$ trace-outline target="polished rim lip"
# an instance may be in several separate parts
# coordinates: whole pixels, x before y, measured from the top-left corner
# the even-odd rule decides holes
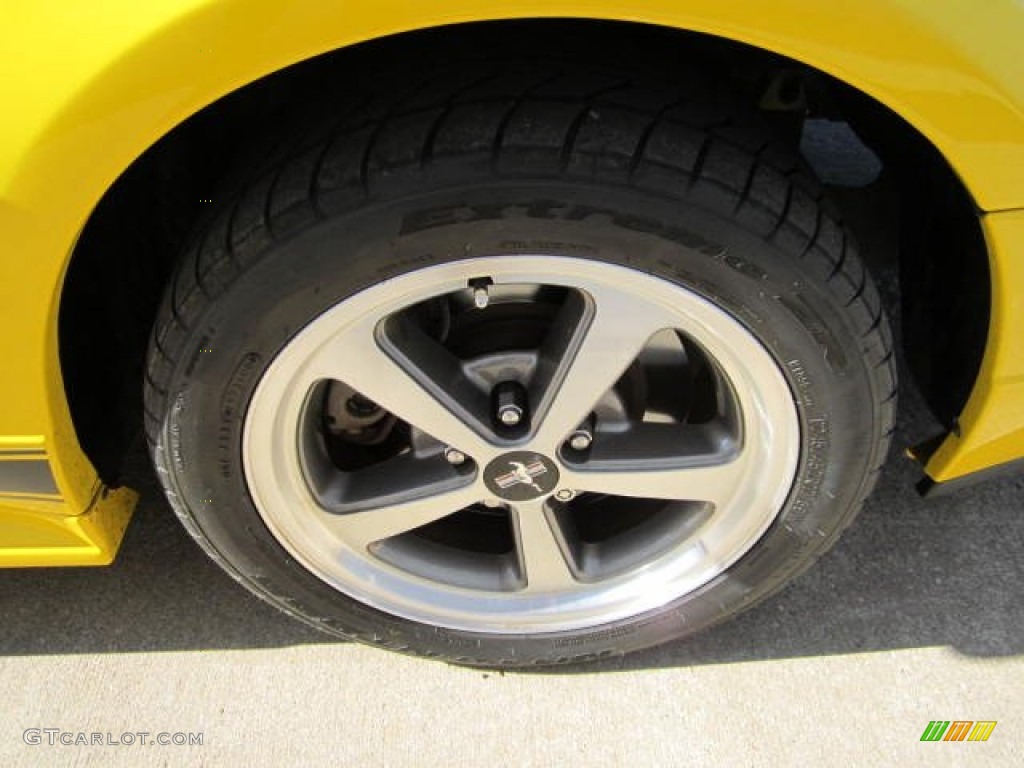
[[[391,278],[358,293],[327,310],[296,335],[269,365],[252,396],[243,428],[243,465],[252,500],[272,535],[296,560],[328,585],[361,602],[409,620],[471,632],[523,634],[584,629],[635,616],[663,606],[707,584],[747,553],[774,521],[789,495],[799,462],[800,428],[793,396],[778,365],[757,339],[732,316],[687,288],[659,277],[605,262],[557,256],[513,255],[485,257],[445,263]],[[749,471],[724,511],[716,510],[698,542],[675,548],[635,571],[595,583],[581,583],[578,590],[548,594],[528,594],[471,590],[421,578],[334,538],[317,518],[323,515],[305,481],[300,463],[297,430],[307,390],[296,390],[304,362],[342,329],[374,312],[379,318],[427,298],[463,288],[468,275],[485,273],[502,282],[558,284],[584,291],[587,284],[636,285],[639,294],[672,310],[680,319],[676,327],[702,345],[723,371],[739,400],[745,437],[744,453],[754,450]],[[742,526],[742,532],[723,530],[723,526]]]

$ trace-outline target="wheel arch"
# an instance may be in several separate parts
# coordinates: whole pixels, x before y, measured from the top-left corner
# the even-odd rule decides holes
[[[130,420],[118,421],[115,439],[99,436],[110,427],[109,409],[74,394],[88,389],[110,360],[110,336],[129,316],[136,329],[146,326],[146,313],[129,279],[111,286],[105,274],[91,270],[102,262],[124,266],[111,248],[88,249],[89,239],[124,228],[125,201],[155,178],[183,200],[167,221],[149,222],[147,231],[127,234],[156,241],[155,262],[167,267],[160,252],[172,243],[163,237],[199,215],[206,186],[177,178],[185,145],[173,139],[200,126],[216,134],[208,121],[222,109],[235,109],[247,85],[270,82],[284,68],[337,49],[349,49],[361,42],[456,22],[567,15],[649,24],[662,28],[712,35],[784,56],[832,76],[893,117],[949,180],[961,180],[967,192],[958,204],[962,210],[1007,208],[1021,203],[1010,183],[1012,162],[1024,152],[1010,140],[1024,136],[1024,121],[1013,98],[1013,87],[996,74],[1012,69],[1005,58],[970,56],[982,41],[952,37],[956,13],[928,23],[888,0],[879,0],[855,9],[834,9],[804,0],[786,0],[767,13],[751,1],[729,5],[700,1],[680,10],[677,3],[649,0],[633,6],[627,20],[601,0],[565,8],[548,3],[522,4],[513,12],[498,2],[452,2],[418,11],[367,4],[326,11],[310,0],[294,4],[294,17],[282,20],[270,3],[203,3],[157,29],[124,52],[67,103],[19,169],[17,185],[36,186],[60,167],[76,176],[73,221],[86,222],[76,247],[54,266],[54,281],[63,285],[49,311],[51,338],[58,339],[58,321],[63,328],[60,361],[54,344],[47,379],[52,392],[68,392],[73,429],[61,429],[62,414],[53,416],[56,453],[81,454],[68,435],[77,434],[89,459],[105,479],[113,482],[116,460],[132,428]],[[235,37],[256,36],[251,45],[217,50],[228,28]],[[98,310],[115,320],[100,330],[80,320]],[[133,360],[140,340],[115,337],[115,344]],[[981,115],[995,128],[984,137],[971,127]],[[854,35],[858,23],[886,30],[878,36]],[[110,149],[97,157],[81,150],[103,140]],[[185,51],[195,59],[176,67]],[[141,361],[127,369],[141,375]],[[997,40],[1007,39],[1009,21]],[[223,146],[224,136],[207,146]],[[66,220],[63,232],[74,237]],[[1008,11],[1000,4],[993,16]],[[158,193],[149,203],[163,203]],[[899,38],[902,47],[886,45]],[[401,36],[388,39],[400,46]]]

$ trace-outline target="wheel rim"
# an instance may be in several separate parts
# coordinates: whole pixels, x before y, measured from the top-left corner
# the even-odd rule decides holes
[[[634,616],[667,604],[718,577],[756,543],[785,504],[799,460],[800,430],[791,392],[771,354],[735,318],[696,294],[667,280],[612,264],[562,257],[516,255],[466,260],[418,270],[368,288],[320,315],[290,341],[269,366],[252,396],[243,431],[243,463],[252,500],[271,533],[294,558],[327,584],[362,602],[405,619],[467,631],[523,634],[582,629]],[[509,426],[501,418],[505,401],[523,409],[519,423]],[[540,329],[531,339],[504,338],[507,330],[533,325]],[[336,412],[346,426],[335,435]],[[351,427],[373,418],[372,428]]]

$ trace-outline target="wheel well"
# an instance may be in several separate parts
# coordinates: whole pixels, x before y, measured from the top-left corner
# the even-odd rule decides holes
[[[269,138],[322,108],[323,100],[361,83],[365,88],[376,72],[415,71],[453,60],[537,55],[606,60],[609,48],[633,68],[651,72],[682,71],[719,81],[761,109],[782,135],[798,143],[805,117],[848,121],[862,141],[878,154],[898,191],[902,336],[912,373],[940,422],[952,429],[976,377],[985,343],[990,299],[987,255],[974,202],[938,151],[910,125],[873,99],[812,68],[765,51],[711,36],[628,23],[559,20],[480,23],[406,34],[348,48],[296,65],[236,91],[182,123],[138,158],[109,189],[91,215],[74,250],[62,292],[59,313],[59,353],[71,414],[82,447],[106,483],[117,484],[122,458],[142,427],[142,378],[148,338],[160,298],[176,260],[220,193],[223,180],[249,165],[260,167],[275,152]]]

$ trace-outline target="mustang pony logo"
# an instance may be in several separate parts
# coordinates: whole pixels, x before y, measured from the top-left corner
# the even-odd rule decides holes
[[[548,470],[540,460],[535,460],[528,463],[516,461],[509,461],[508,464],[513,468],[511,472],[498,476],[494,479],[495,484],[502,490],[521,484],[534,488],[539,494],[544,491],[533,479],[548,473]]]

